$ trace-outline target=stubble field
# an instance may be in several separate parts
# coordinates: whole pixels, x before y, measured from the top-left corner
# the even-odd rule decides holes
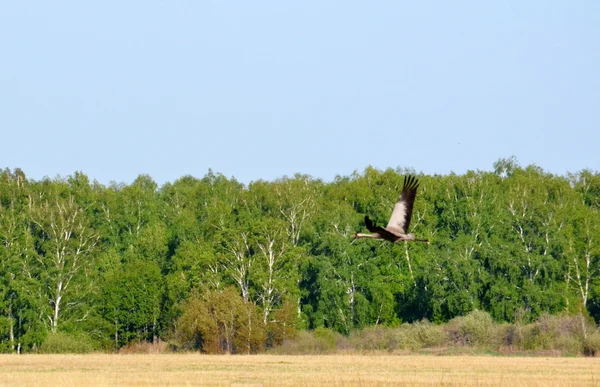
[[[190,385],[247,386],[385,386],[393,385],[417,386],[600,386],[600,358],[459,356],[342,355],[296,356],[262,355],[245,356],[241,355],[230,356],[187,354],[133,355],[0,355],[0,385],[13,386],[30,386],[51,385],[70,386],[87,385],[170,386]]]

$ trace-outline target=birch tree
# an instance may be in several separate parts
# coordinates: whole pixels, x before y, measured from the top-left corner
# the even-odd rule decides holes
[[[600,282],[600,175],[594,175],[588,171],[583,171],[576,175],[571,175],[571,181],[575,189],[580,195],[580,200],[575,203],[572,212],[572,222],[567,232],[568,237],[568,248],[567,253],[568,259],[566,279],[567,284],[573,283],[583,308],[588,308],[590,299],[593,292],[594,282]]]
[[[286,229],[292,245],[298,246],[303,231],[316,211],[318,190],[319,182],[312,180],[309,176],[296,174],[293,179],[287,178],[280,179],[274,183],[274,190],[278,200],[279,211],[282,217],[287,223]]]
[[[568,254],[570,258],[568,274],[570,279],[574,284],[580,297],[583,308],[587,308],[590,294],[590,287],[593,280],[598,278],[600,265],[600,250],[597,242],[600,232],[597,225],[600,220],[600,216],[596,214],[590,214],[583,219],[582,218],[580,228],[578,231],[578,238],[569,238],[569,245]]]
[[[294,289],[297,285],[298,277],[297,273],[298,265],[295,259],[301,253],[288,240],[281,221],[272,218],[265,220],[262,225],[257,227],[258,231],[254,237],[257,248],[257,254],[254,279],[257,283],[257,297],[263,309],[263,320],[266,325],[269,321],[269,317],[274,308],[282,302],[285,295],[297,295]]]
[[[44,285],[43,291],[46,296],[50,310],[46,315],[47,321],[51,331],[56,332],[63,315],[80,306],[83,296],[89,291],[92,284],[91,272],[98,236],[89,226],[83,210],[77,205],[73,196],[68,193],[65,198],[43,192],[31,193],[29,197],[29,213],[33,231],[39,238],[39,244],[36,257],[41,280]],[[76,316],[80,319],[85,319],[87,311],[82,311],[83,315]]]
[[[35,337],[32,343],[26,336],[37,336],[34,332],[39,327],[38,318],[38,297],[39,283],[36,278],[34,256],[35,256],[33,239],[29,233],[29,222],[26,211],[27,203],[28,182],[23,172],[18,169],[13,172],[9,170],[0,171],[0,350],[5,343],[8,351],[20,353],[23,346],[25,349],[35,343]]]
[[[521,243],[521,249],[525,264],[522,268],[528,281],[533,284],[540,274],[542,269],[548,269],[551,262],[549,258],[553,242],[560,234],[565,224],[563,214],[567,207],[567,198],[560,186],[552,187],[553,182],[543,176],[542,172],[531,167],[527,170],[520,172],[514,176],[507,196],[508,209],[514,234]]]
[[[238,287],[244,302],[250,301],[250,274],[255,258],[250,245],[249,232],[240,230],[229,230],[220,234],[221,253],[219,254],[222,269],[228,274]]]

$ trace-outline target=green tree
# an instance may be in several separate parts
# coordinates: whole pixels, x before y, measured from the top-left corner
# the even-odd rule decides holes
[[[86,318],[85,295],[90,292],[92,281],[87,278],[91,275],[90,270],[93,266],[98,238],[95,230],[91,229],[84,210],[77,204],[73,195],[59,182],[45,182],[36,193],[29,194],[29,214],[33,233],[36,237],[36,267],[30,270],[39,272],[39,279],[42,284],[42,291],[48,303],[50,310],[44,313],[48,321],[50,330],[55,334],[62,316],[73,311],[79,319]]]
[[[263,309],[263,321],[265,325],[269,322],[269,316],[274,308],[282,303],[283,299],[286,294],[292,295],[298,292],[293,291],[297,287],[298,277],[298,266],[296,262],[301,250],[293,245],[286,237],[282,220],[265,218],[261,225],[255,226],[257,230],[254,237],[257,250],[252,280],[256,285],[257,298]]]
[[[123,270],[114,272],[109,275],[103,287],[102,298],[102,315],[112,324],[114,343],[117,348],[135,340],[144,340],[156,342],[159,330],[159,321],[164,288],[162,275],[159,266],[154,262],[136,259],[124,265]]]
[[[174,334],[174,339],[181,347],[189,349],[197,349],[207,353],[253,353],[263,349],[265,341],[265,328],[259,312],[252,303],[244,301],[234,287],[225,288],[227,289],[207,292],[201,296],[196,295],[190,298],[183,307],[184,312],[177,322]]]
[[[38,317],[43,305],[38,296],[40,288],[40,284],[35,274],[32,270],[35,266],[34,243],[29,231],[29,219],[26,211],[28,199],[29,183],[22,171],[17,169],[13,172],[8,169],[0,172],[0,352],[17,352],[26,351],[41,343],[45,334],[45,330]]]

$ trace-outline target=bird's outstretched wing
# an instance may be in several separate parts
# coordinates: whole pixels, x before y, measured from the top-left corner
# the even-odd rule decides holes
[[[419,181],[413,176],[408,175],[404,179],[404,185],[399,199],[395,205],[393,211],[386,228],[399,232],[403,234],[407,233],[411,219],[414,201],[416,196],[417,189],[419,185]]]

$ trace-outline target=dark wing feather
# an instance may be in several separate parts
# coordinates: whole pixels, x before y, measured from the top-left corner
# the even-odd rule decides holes
[[[399,237],[392,232],[391,232],[379,226],[376,226],[368,216],[365,216],[365,224],[367,228],[370,232],[379,234],[382,238],[390,241],[394,241]]]
[[[376,227],[372,221],[368,216],[365,216],[364,220],[365,222],[366,228],[371,232],[377,232]]]
[[[419,186],[419,181],[413,176],[408,175],[404,179],[404,185],[400,197],[395,206],[387,226],[388,229],[396,230],[402,233],[408,233],[408,230],[412,216],[413,206],[417,190]]]

